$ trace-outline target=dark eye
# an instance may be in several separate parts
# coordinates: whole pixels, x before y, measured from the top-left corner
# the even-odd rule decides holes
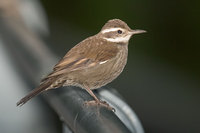
[[[118,30],[118,32],[117,30],[118,34],[122,34],[122,30]]]

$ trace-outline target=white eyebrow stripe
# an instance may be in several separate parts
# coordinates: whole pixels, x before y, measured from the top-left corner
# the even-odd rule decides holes
[[[100,32],[104,33],[107,33],[108,32],[120,30],[125,31],[121,28],[108,28],[110,29],[105,29],[102,31]]]

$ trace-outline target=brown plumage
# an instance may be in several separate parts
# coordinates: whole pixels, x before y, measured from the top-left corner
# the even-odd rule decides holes
[[[105,85],[115,79],[121,73],[123,69],[126,64],[128,52],[128,42],[130,37],[134,34],[142,33],[146,31],[140,30],[131,30],[126,23],[118,19],[114,19],[108,21],[103,27],[101,31],[97,34],[84,40],[71,49],[55,66],[50,74],[45,78],[41,81],[40,85],[17,103],[17,106],[25,104],[30,99],[43,91],[64,86],[77,86],[83,88],[94,98],[96,102],[101,103],[91,90],[99,88]]]

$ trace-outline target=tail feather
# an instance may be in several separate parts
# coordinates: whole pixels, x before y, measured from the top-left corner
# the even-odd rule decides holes
[[[38,88],[36,88],[29,93],[29,94],[24,97],[19,101],[17,102],[17,106],[22,106],[23,105],[32,98],[39,94],[40,93],[48,88],[51,84],[51,82],[45,82],[47,83],[44,82],[41,84],[40,85]]]

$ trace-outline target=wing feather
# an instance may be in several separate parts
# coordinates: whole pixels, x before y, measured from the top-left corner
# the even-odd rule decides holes
[[[53,72],[48,75],[46,79],[66,73],[91,67],[93,67],[99,64],[100,62],[109,60],[110,59],[116,56],[117,52],[118,52],[118,48],[115,44],[111,44],[104,40],[100,40],[96,38],[94,39],[88,38],[80,43],[74,47],[58,62],[53,69]],[[100,42],[98,43],[95,42]]]

